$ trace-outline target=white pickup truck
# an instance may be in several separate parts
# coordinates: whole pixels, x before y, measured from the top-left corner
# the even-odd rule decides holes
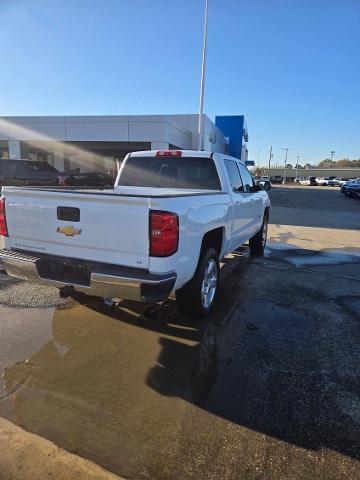
[[[251,175],[242,161],[223,154],[200,151],[171,150],[137,152],[127,155],[119,172],[113,189],[94,190],[65,188],[3,187],[0,203],[0,233],[4,238],[5,248],[0,251],[0,261],[9,275],[40,284],[52,285],[61,289],[63,295],[70,295],[75,291],[106,298],[153,302],[159,302],[175,296],[180,310],[193,315],[208,315],[212,310],[216,300],[220,278],[219,259],[249,240],[251,253],[262,254],[266,241],[270,203],[267,193],[254,183]]]

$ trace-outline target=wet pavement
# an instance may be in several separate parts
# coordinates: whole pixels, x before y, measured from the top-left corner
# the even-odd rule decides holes
[[[2,386],[0,390],[0,414],[25,428],[126,478],[139,479],[359,479],[360,475],[360,261],[355,244],[352,253],[310,250],[278,239],[273,225],[273,238],[263,258],[250,258],[246,246],[225,260],[222,270],[223,283],[219,307],[209,321],[197,322],[179,315],[172,300],[155,309],[125,301],[111,308],[98,299],[88,297],[59,301],[53,289],[37,289],[0,274],[0,322]]]

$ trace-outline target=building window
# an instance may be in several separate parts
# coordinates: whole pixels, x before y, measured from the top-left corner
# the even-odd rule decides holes
[[[8,159],[9,157],[8,142],[6,141],[0,141],[0,159]]]

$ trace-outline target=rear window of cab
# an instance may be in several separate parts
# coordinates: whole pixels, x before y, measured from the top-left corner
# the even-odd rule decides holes
[[[118,185],[123,186],[151,187],[158,188],[194,189],[207,190],[221,190],[221,186],[216,167],[212,158],[200,157],[184,157],[180,156],[164,157],[160,156],[156,157],[130,157],[127,160],[121,173]]]

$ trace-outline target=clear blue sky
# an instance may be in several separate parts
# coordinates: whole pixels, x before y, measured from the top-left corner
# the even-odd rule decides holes
[[[130,114],[183,113],[197,112],[200,68],[204,0],[0,0],[0,57],[1,61],[0,90],[0,115]],[[265,163],[271,143],[274,148],[274,161],[283,162],[283,147],[289,147],[289,160],[295,164],[295,155],[301,155],[301,163],[316,162],[329,156],[332,149],[336,151],[335,158],[360,158],[360,0],[210,0],[209,37],[205,111],[212,119],[217,114],[247,114],[250,139],[250,157],[256,159],[261,148],[261,163]]]

